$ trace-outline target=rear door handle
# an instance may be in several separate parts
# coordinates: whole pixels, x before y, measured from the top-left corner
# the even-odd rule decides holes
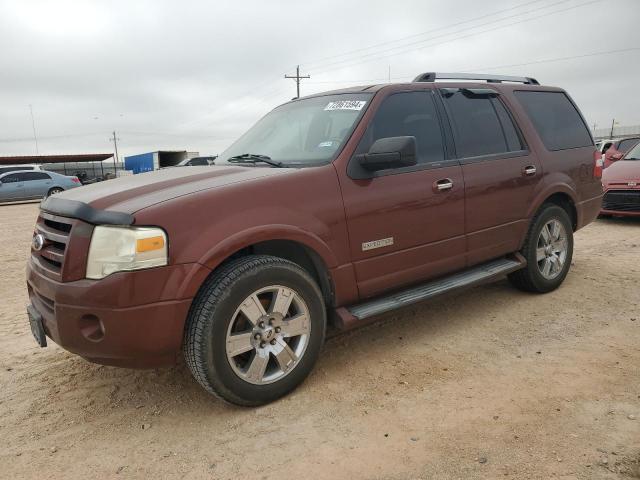
[[[447,191],[451,190],[453,187],[453,181],[449,178],[444,178],[446,179],[441,179],[434,182],[434,188],[435,190],[440,192]]]
[[[529,165],[523,168],[523,175],[528,176],[530,176],[535,175],[535,174],[537,170],[535,166],[533,165]]]

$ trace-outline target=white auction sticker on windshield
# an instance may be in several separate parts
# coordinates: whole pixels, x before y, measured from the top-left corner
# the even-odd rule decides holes
[[[360,111],[365,105],[367,101],[349,100],[341,100],[339,101],[335,101],[328,103],[324,109],[325,111],[330,110],[353,110]]]

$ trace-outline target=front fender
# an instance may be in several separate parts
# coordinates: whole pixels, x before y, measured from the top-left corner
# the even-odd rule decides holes
[[[218,266],[233,253],[255,244],[272,240],[288,240],[301,244],[313,251],[320,257],[328,268],[334,268],[339,264],[335,255],[328,245],[318,236],[294,226],[281,224],[282,225],[268,225],[252,227],[232,235],[215,245],[204,254],[198,262],[212,270]]]

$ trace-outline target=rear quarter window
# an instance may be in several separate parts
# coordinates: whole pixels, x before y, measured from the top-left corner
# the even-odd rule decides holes
[[[515,91],[515,96],[524,108],[547,149],[551,151],[556,151],[590,146],[594,145],[587,127],[575,106],[564,92],[532,91]]]

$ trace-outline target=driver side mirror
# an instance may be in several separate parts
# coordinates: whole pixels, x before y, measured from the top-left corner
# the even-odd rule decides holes
[[[374,171],[412,166],[416,165],[417,161],[417,151],[416,140],[414,136],[403,136],[399,137],[389,137],[376,140],[371,146],[368,153],[356,155],[356,159],[363,168],[369,171]]]
[[[616,161],[621,159],[623,155],[622,153],[616,153],[611,155],[611,159],[612,161]]]

